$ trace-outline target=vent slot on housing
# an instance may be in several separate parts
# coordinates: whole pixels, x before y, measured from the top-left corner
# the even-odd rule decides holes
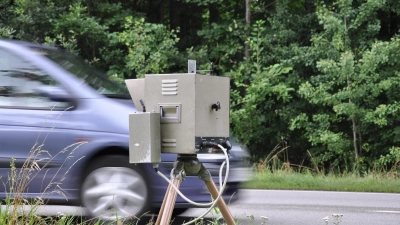
[[[177,95],[178,93],[178,79],[165,79],[161,81],[162,88],[161,86],[162,95]]]

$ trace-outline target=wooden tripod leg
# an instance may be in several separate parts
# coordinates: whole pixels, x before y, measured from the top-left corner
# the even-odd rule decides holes
[[[168,198],[168,194],[171,188],[172,188],[170,184],[169,184],[167,188],[166,193],[165,195],[160,209],[159,212],[155,225],[160,225],[161,220],[165,206],[166,201],[167,201],[166,199]]]
[[[172,214],[176,200],[177,194],[176,190],[169,185],[165,196],[160,211],[156,223],[156,225],[166,225],[170,224],[170,222]],[[171,181],[175,186],[179,189],[182,180],[178,178],[172,178]]]
[[[217,205],[227,224],[228,225],[234,225],[236,224],[223,198],[221,197],[217,203]],[[208,179],[210,180],[205,180],[206,185],[214,200],[215,199],[217,198],[219,194],[218,189],[217,189],[215,184],[212,179]]]

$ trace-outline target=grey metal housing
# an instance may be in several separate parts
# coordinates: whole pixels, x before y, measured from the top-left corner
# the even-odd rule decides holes
[[[229,101],[230,79],[227,77],[193,74],[147,74],[144,80],[144,96],[131,96],[135,102],[142,99],[148,112],[160,113],[161,133],[161,153],[195,154],[201,150],[201,141],[208,141],[229,140]],[[128,89],[134,88],[133,81],[127,81]],[[143,83],[143,79],[137,82]]]

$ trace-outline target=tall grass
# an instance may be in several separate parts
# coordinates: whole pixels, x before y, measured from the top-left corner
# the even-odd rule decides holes
[[[289,171],[284,169],[273,172],[267,170],[255,173],[252,180],[243,184],[243,188],[258,189],[271,189],[294,190],[313,190],[336,191],[346,191],[369,192],[383,192],[400,193],[400,180],[390,175],[380,174],[370,174],[362,176],[356,173],[347,173],[339,175],[329,173],[326,175],[303,172]]]
[[[39,132],[35,142],[27,155],[27,158],[21,167],[17,168],[15,158],[10,159],[10,172],[6,178],[1,180],[6,192],[6,198],[4,199],[0,208],[0,225],[34,225],[38,224],[49,225],[73,225],[78,224],[87,225],[114,224],[118,225],[127,224],[138,224],[140,217],[126,222],[124,217],[113,221],[102,221],[98,218],[85,219],[81,217],[73,215],[66,215],[61,213],[57,216],[40,216],[38,211],[40,207],[46,205],[48,197],[53,194],[58,194],[62,196],[68,201],[66,193],[62,188],[62,184],[66,176],[73,166],[84,157],[76,159],[68,168],[64,168],[68,160],[72,160],[74,153],[87,141],[77,142],[72,144],[62,149],[53,155],[44,148],[46,142],[57,121],[62,115],[66,111],[70,109],[71,107],[59,113],[56,118],[52,118],[51,112],[48,114]],[[32,199],[27,198],[29,185],[41,172],[43,177],[42,183],[43,187],[42,195]],[[47,167],[56,159],[64,159],[53,175],[48,183],[43,184],[49,170]],[[149,220],[150,224],[154,220]]]
[[[68,160],[71,160],[75,151],[86,142],[78,142],[66,147],[54,155],[43,149],[43,147],[51,130],[53,130],[56,120],[62,115],[62,111],[47,128],[46,124],[51,117],[49,113],[42,127],[33,146],[27,155],[27,158],[21,168],[17,168],[15,164],[16,159],[12,157],[10,164],[10,172],[5,182],[2,180],[4,188],[6,192],[6,198],[2,201],[3,205],[0,209],[0,225],[29,224],[55,224],[55,220],[60,222],[57,224],[75,224],[71,218],[64,216],[59,218],[43,217],[37,216],[38,207],[47,203],[45,199],[47,196],[55,193],[63,196],[67,199],[65,192],[61,187],[62,182],[69,171],[82,157],[74,161],[68,169],[61,174],[62,168]],[[29,184],[36,178],[39,173],[44,173],[44,180],[48,171],[47,167],[54,159],[62,154],[64,159],[49,183],[45,184],[42,196],[38,196],[34,199],[28,199],[27,195]],[[39,142],[42,134],[42,140]],[[60,178],[56,180],[59,176]]]
[[[393,167],[388,170],[382,167],[373,169],[367,172],[351,171],[339,172],[332,169],[328,171],[323,167],[315,163],[311,155],[309,153],[313,168],[300,165],[294,165],[286,160],[287,156],[279,155],[286,152],[287,147],[283,148],[276,146],[266,158],[260,160],[253,165],[255,173],[252,180],[245,183],[242,188],[263,189],[276,189],[299,190],[314,190],[337,191],[377,192],[385,192],[400,193],[400,180],[398,163],[395,163]]]

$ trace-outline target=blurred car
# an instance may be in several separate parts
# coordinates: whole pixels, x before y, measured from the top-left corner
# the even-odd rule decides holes
[[[31,199],[39,197],[51,203],[72,203],[85,206],[93,216],[108,220],[131,215],[139,216],[144,212],[161,206],[168,183],[157,175],[150,164],[140,164],[134,165],[129,163],[129,133],[128,114],[137,111],[126,88],[113,82],[105,75],[85,63],[78,57],[53,47],[11,40],[0,40],[0,175],[4,185],[0,185],[0,198],[6,198],[10,191],[22,192],[25,197]],[[240,183],[248,179],[248,168],[243,160],[247,155],[246,151],[238,145],[234,145],[230,152],[230,176],[223,196],[226,201],[235,201],[238,197],[238,190]],[[197,202],[210,202],[211,198],[203,182],[195,176],[187,176],[179,189],[190,199]],[[223,154],[199,154],[198,158],[210,172],[218,186],[219,167],[224,160]],[[26,186],[10,189],[13,184],[8,179],[11,175],[10,162],[13,157],[15,169],[25,176],[20,179],[27,179]],[[173,154],[163,154],[159,170],[168,176],[177,157]],[[192,206],[178,196],[175,207],[175,212],[180,212]]]

